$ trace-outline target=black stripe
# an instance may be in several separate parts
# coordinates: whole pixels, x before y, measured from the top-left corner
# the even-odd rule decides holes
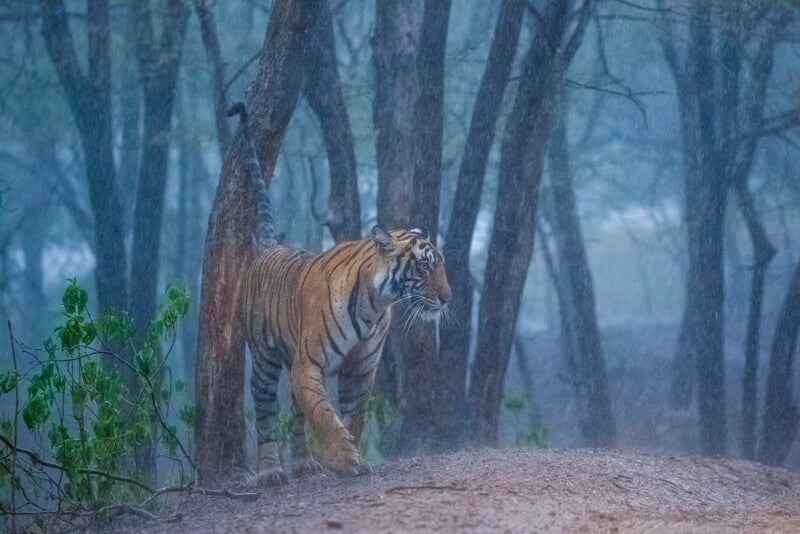
[[[356,315],[356,310],[359,288],[359,283],[358,280],[351,291],[348,303],[348,313],[350,317],[351,322],[355,330],[358,339],[361,339],[361,329],[358,323]]]
[[[327,322],[323,315],[323,323],[327,336],[328,340],[331,345],[332,349],[340,356],[344,357],[344,355],[334,340],[330,332]]]

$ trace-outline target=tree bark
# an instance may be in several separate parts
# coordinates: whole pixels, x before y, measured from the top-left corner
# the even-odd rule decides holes
[[[379,225],[386,230],[410,228],[411,223],[417,133],[414,120],[419,91],[417,60],[421,20],[421,0],[378,0],[376,8],[376,25],[373,45],[376,91],[374,100],[373,121],[376,131],[376,151],[378,174],[377,216]],[[399,406],[403,395],[402,359],[405,344],[398,325],[403,314],[399,308],[394,312],[393,323],[384,350],[378,372],[378,387],[392,405]],[[397,436],[398,439],[420,441],[423,436]],[[401,447],[409,444],[405,441],[394,445]]]
[[[196,459],[201,477],[207,483],[217,483],[244,463],[244,421],[243,417],[244,341],[239,316],[239,284],[245,268],[252,259],[255,207],[250,178],[244,163],[244,142],[240,130],[226,154],[210,216],[205,248],[200,306],[196,380],[197,422],[195,427]],[[318,2],[311,0],[277,0],[273,6],[256,76],[250,87],[246,104],[250,117],[251,132],[263,174],[268,178],[272,176],[284,134],[300,93],[303,62],[318,11]]]
[[[470,247],[480,205],[480,199],[489,153],[494,140],[496,124],[516,52],[525,5],[524,0],[504,0],[500,9],[485,69],[478,91],[461,162],[451,216],[447,228],[445,251],[447,277],[452,290],[453,300],[450,305],[454,317],[454,321],[442,325],[439,358],[443,367],[450,370],[448,379],[439,383],[441,398],[438,427],[443,442],[457,445],[463,438],[467,423],[463,408],[466,401],[466,381],[471,328],[471,311],[473,306],[474,292],[469,267]]]
[[[360,203],[355,155],[350,122],[339,79],[332,18],[327,0],[320,10],[320,15],[315,28],[311,46],[313,51],[306,65],[304,77],[303,94],[320,122],[326,149],[330,174],[329,210],[325,222],[329,227],[335,242],[361,239],[361,224]]]
[[[795,270],[780,314],[777,322],[770,360],[766,396],[762,438],[758,456],[759,461],[772,465],[780,465],[787,457],[797,432],[799,419],[798,410],[793,397],[793,362],[797,344],[798,331],[800,331],[800,263]]]
[[[577,27],[569,33],[573,2],[548,3],[542,16],[543,21],[525,57],[516,100],[506,129],[501,152],[500,172],[493,232],[488,251],[491,264],[486,273],[479,308],[479,333],[469,392],[469,407],[474,421],[473,438],[479,444],[496,444],[503,385],[516,324],[522,292],[533,250],[536,222],[536,209],[546,146],[552,130],[555,117],[553,108],[559,84],[578,46],[591,9],[591,2],[586,1],[579,10]]]
[[[549,147],[549,165],[552,188],[554,215],[554,236],[559,252],[560,277],[565,283],[559,285],[559,290],[567,292],[564,299],[569,301],[568,311],[571,315],[571,336],[574,341],[575,352],[573,356],[576,374],[573,378],[578,385],[578,402],[581,431],[585,444],[591,447],[606,447],[614,445],[615,427],[611,406],[599,327],[596,314],[592,277],[583,241],[576,205],[569,159],[566,130],[566,107],[562,93],[561,113],[556,123]]]
[[[87,5],[88,68],[86,75],[81,69],[68,23],[65,7],[62,1],[42,0],[42,34],[46,48],[63,89],[81,138],[84,155],[91,207],[94,220],[96,269],[95,275],[99,312],[124,309],[127,303],[127,273],[123,219],[115,179],[112,137],[110,44],[110,33],[108,21],[108,4],[106,0],[88,0]]]

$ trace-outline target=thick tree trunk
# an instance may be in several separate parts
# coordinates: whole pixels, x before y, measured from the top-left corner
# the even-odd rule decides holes
[[[325,222],[329,227],[335,242],[361,239],[360,203],[355,155],[350,122],[339,79],[332,19],[329,4],[325,0],[315,27],[312,42],[312,50],[304,74],[303,94],[320,122],[325,143],[330,173],[330,185],[329,208]]]
[[[127,274],[123,218],[115,181],[115,168],[113,159],[111,97],[110,37],[108,21],[108,3],[104,0],[87,1],[88,65],[87,75],[83,73],[77,57],[63,2],[42,0],[42,33],[47,50],[64,91],[81,138],[88,182],[90,203],[94,219],[96,268],[95,273],[98,307],[99,311],[122,310],[127,306]]]
[[[566,133],[566,106],[562,101],[560,116],[555,126],[549,148],[549,158],[554,210],[554,236],[559,252],[560,275],[564,283],[558,287],[566,293],[564,300],[568,300],[575,351],[574,357],[576,374],[573,378],[578,384],[581,432],[586,445],[593,447],[607,447],[614,444],[615,426],[611,409],[605,365],[595,307],[592,277],[583,241],[573,188]]]
[[[438,427],[442,441],[456,444],[462,440],[467,421],[463,409],[466,399],[466,383],[469,347],[471,334],[471,313],[474,298],[469,266],[470,247],[480,205],[480,200],[488,157],[494,139],[496,123],[516,52],[525,5],[524,0],[504,0],[501,6],[485,69],[477,95],[458,177],[454,201],[447,232],[445,247],[447,276],[452,290],[453,300],[450,305],[454,320],[441,326],[441,342],[439,359],[443,368],[450,370],[448,379],[438,384],[441,397]]]
[[[745,364],[742,389],[742,422],[741,439],[742,455],[749,460],[755,458],[755,429],[757,417],[757,377],[760,347],[760,329],[764,283],[768,267],[776,252],[767,235],[756,211],[752,195],[748,189],[744,181],[734,184],[740,209],[747,225],[753,248],[753,258],[751,288],[745,345]]]
[[[542,17],[543,23],[533,40],[524,62],[516,100],[506,130],[502,148],[498,190],[493,232],[488,251],[492,266],[486,272],[479,308],[479,334],[469,393],[469,406],[474,422],[474,441],[484,444],[496,444],[499,413],[503,391],[503,385],[516,324],[520,301],[533,249],[536,224],[536,209],[546,147],[553,127],[556,96],[559,83],[577,48],[589,14],[590,2],[585,2],[579,11],[577,28],[569,35],[572,2],[556,2],[547,5]]]
[[[420,90],[415,112],[416,147],[411,214],[411,225],[420,225],[426,228],[433,243],[437,242],[441,182],[442,144],[444,117],[444,61],[451,0],[426,0],[421,27],[419,51],[417,62]],[[417,438],[410,444],[426,451],[442,450],[449,445],[441,438],[439,424],[445,411],[437,388],[431,388],[431,382],[439,384],[452,379],[438,355],[436,324],[418,322],[414,327],[414,334],[407,337],[403,350],[403,388],[405,405],[400,436]],[[417,452],[412,448],[407,452]]]
[[[244,419],[243,415],[244,341],[239,316],[239,284],[245,268],[252,259],[255,207],[249,175],[244,165],[244,142],[240,131],[226,154],[209,221],[203,266],[196,375],[197,422],[195,427],[196,459],[202,479],[208,483],[216,483],[231,474],[231,468],[244,465]],[[257,74],[250,88],[246,105],[251,119],[251,131],[264,177],[272,176],[285,131],[295,107],[300,92],[303,62],[319,7],[314,0],[277,0],[273,6]]]
[[[797,432],[800,419],[793,395],[793,361],[796,350],[798,333],[800,329],[800,263],[793,274],[783,307],[777,321],[769,367],[762,438],[758,456],[760,461],[772,465],[780,465],[787,457]]]
[[[373,120],[377,132],[376,151],[378,174],[378,194],[377,203],[378,225],[387,230],[411,227],[417,132],[414,119],[419,92],[417,57],[422,13],[420,0],[378,0],[377,5],[373,55],[375,71],[376,92],[374,101]],[[402,369],[402,359],[406,345],[399,326],[403,313],[402,308],[397,307],[378,371],[378,385],[383,395],[396,407],[404,397]],[[398,436],[398,439],[417,441],[423,436]],[[409,443],[405,441],[395,445],[402,447]]]

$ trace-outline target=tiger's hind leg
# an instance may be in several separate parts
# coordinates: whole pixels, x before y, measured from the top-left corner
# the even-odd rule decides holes
[[[254,401],[258,442],[258,460],[257,471],[252,480],[256,485],[267,486],[284,484],[289,481],[282,469],[280,459],[280,446],[275,435],[275,424],[279,408],[277,396],[277,390],[281,367],[277,354],[272,351],[262,351],[257,349],[253,351],[251,384]]]
[[[305,430],[305,416],[300,408],[294,393],[292,396],[292,405],[293,423],[291,441],[292,473],[300,476],[314,474],[323,470],[322,465],[315,460],[308,447]]]

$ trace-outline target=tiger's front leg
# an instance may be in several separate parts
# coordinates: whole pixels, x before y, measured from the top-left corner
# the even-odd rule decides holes
[[[301,344],[301,348],[292,367],[292,391],[311,428],[312,432],[318,443],[320,460],[327,467],[342,474],[359,474],[362,463],[356,442],[340,420],[327,396],[322,369],[322,348],[305,339]]]

